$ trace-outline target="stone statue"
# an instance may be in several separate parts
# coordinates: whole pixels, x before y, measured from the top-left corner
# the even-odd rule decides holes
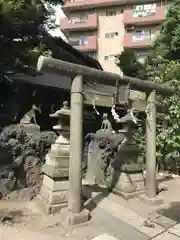
[[[36,113],[34,112],[39,111],[40,113],[40,110],[37,106],[33,104],[32,108],[26,113],[25,114],[22,119],[21,118],[20,124],[31,124],[32,119],[33,120],[35,125],[37,125],[36,117]]]
[[[86,136],[86,141],[89,141],[88,146],[86,146],[87,156],[86,162],[87,162],[86,180],[90,183],[99,184],[102,186],[106,186],[110,187],[111,186],[111,182],[113,171],[113,163],[115,156],[114,156],[117,150],[117,148],[119,144],[122,140],[122,134],[115,134],[115,130],[114,132],[110,122],[107,118],[107,114],[104,113],[100,130],[99,130],[95,133],[91,133]]]
[[[86,167],[87,167],[85,176],[87,181],[93,183],[103,185],[105,185],[109,187],[111,186],[112,178],[114,168],[113,164],[115,159],[115,155],[117,151],[119,145],[123,140],[123,135],[118,133],[118,134],[113,133],[113,131],[109,132],[100,132],[92,133],[87,135],[86,140],[88,143],[86,147],[88,149],[85,149],[87,153],[86,160]]]
[[[102,119],[103,120],[101,126],[100,130],[98,130],[98,132],[113,131],[112,125],[111,124],[109,120],[108,121],[108,117],[107,113],[104,113]]]

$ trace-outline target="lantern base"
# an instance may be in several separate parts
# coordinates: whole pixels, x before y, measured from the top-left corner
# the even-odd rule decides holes
[[[46,175],[44,175],[43,182],[40,192],[36,199],[36,201],[39,207],[47,214],[55,213],[60,212],[62,208],[67,207],[68,201],[68,180],[55,180],[51,178]]]
[[[113,183],[113,192],[116,194],[121,196],[126,199],[132,198],[139,195],[144,193],[145,191],[145,185],[144,181],[143,172],[133,172],[133,173],[117,171],[116,169],[115,173],[115,177]]]

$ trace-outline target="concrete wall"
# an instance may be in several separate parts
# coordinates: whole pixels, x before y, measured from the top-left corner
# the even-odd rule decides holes
[[[111,8],[99,10],[98,17],[99,15],[99,21],[98,42],[98,54],[97,58],[100,63],[105,70],[107,71],[119,73],[120,72],[119,68],[115,65],[114,61],[104,59],[105,56],[114,55],[120,54],[123,49],[124,26],[123,21],[123,15],[121,11],[121,8],[115,7],[116,8]],[[114,38],[105,38],[105,34],[107,33],[111,33],[112,32],[117,32],[119,36],[115,36]],[[108,10],[116,10],[116,15],[114,16],[106,16],[106,11]]]

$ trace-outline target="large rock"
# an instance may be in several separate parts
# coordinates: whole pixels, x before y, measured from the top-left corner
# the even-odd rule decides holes
[[[0,190],[0,197],[3,197],[13,190],[17,188],[33,188],[37,185],[39,186],[41,178],[41,167],[44,162],[44,157],[57,137],[56,133],[52,131],[37,132],[37,131],[33,133],[24,131],[27,128],[23,128],[20,124],[6,126],[0,134]]]

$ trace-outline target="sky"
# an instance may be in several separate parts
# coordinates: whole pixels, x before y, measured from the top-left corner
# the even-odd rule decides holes
[[[56,25],[55,29],[49,31],[49,33],[53,36],[62,37],[65,41],[66,39],[63,33],[61,32],[60,27],[60,19],[64,17],[65,17],[65,16],[61,8],[61,5],[56,5],[58,6],[51,6],[55,11],[55,17],[53,14],[52,18],[55,20],[55,25]]]

